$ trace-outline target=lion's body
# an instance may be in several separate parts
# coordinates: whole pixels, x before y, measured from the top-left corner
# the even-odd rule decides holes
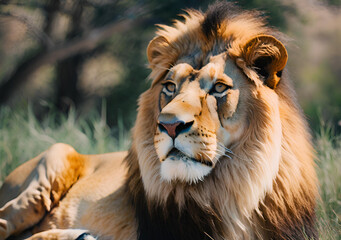
[[[129,209],[125,210],[122,196],[119,189],[124,183],[126,172],[126,168],[122,161],[128,152],[123,152],[95,155],[81,155],[68,145],[64,144],[56,144],[44,153],[20,166],[8,176],[0,191],[1,201],[1,208],[10,200],[15,198],[25,190],[30,194],[25,195],[21,194],[21,203],[26,202],[33,210],[25,215],[21,212],[15,212],[12,214],[8,214],[2,219],[15,219],[26,218],[23,230],[19,225],[15,226],[15,232],[20,232],[27,229],[28,225],[33,227],[30,231],[18,236],[18,239],[36,232],[40,232],[52,229],[91,229],[93,234],[97,233],[110,239],[114,236],[120,236],[122,233],[122,239],[131,239],[123,232],[118,233],[111,226],[114,222],[123,221],[123,224],[134,221],[133,216],[129,217]],[[122,220],[117,217],[118,211],[123,211]],[[42,173],[42,167],[50,170],[50,173]],[[35,192],[36,186],[42,186],[42,191]],[[119,209],[113,208],[116,202],[120,205]],[[63,174],[60,177],[56,174],[51,174],[59,171]],[[38,197],[43,194],[43,198]],[[103,213],[107,216],[103,218]],[[126,234],[131,234],[131,230]],[[49,175],[50,179],[45,178]]]
[[[315,203],[317,192],[312,148],[306,123],[296,103],[294,92],[284,70],[287,58],[285,47],[273,36],[281,35],[266,26],[264,21],[257,12],[241,12],[230,4],[216,4],[204,14],[198,11],[189,10],[184,22],[176,21],[173,27],[163,26],[149,46],[147,52],[151,69],[152,87],[141,95],[136,125],[133,130],[133,143],[128,153],[116,153],[101,155],[80,155],[68,146],[59,144],[15,170],[6,180],[0,194],[0,236],[0,240],[17,233],[34,234],[32,239],[52,239],[53,234],[61,239],[63,233],[73,240],[80,230],[73,231],[69,229],[84,229],[101,239],[291,239],[318,238],[315,227]]]

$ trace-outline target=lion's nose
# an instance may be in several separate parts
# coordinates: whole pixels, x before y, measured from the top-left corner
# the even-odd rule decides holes
[[[194,121],[188,122],[189,123],[185,123],[182,121],[176,121],[174,122],[159,122],[159,127],[161,131],[166,131],[171,138],[174,139],[181,133],[186,131],[189,130],[192,125],[193,125]]]

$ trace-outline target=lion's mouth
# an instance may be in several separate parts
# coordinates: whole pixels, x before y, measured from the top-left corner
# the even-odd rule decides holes
[[[212,162],[208,160],[203,159],[199,159],[193,158],[180,151],[176,148],[173,148],[167,155],[166,159],[169,159],[175,161],[180,160],[185,162],[190,161],[197,162],[205,165],[211,167],[213,166]]]

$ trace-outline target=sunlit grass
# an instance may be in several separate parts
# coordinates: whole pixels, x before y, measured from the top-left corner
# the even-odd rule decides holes
[[[320,238],[324,240],[341,240],[341,136],[335,136],[330,128],[323,126],[319,134],[317,134],[316,141],[316,146],[318,154],[318,159],[317,163],[318,167],[317,172],[320,185],[320,191],[321,201],[320,199],[317,213],[318,217],[318,223]]]
[[[53,144],[59,142],[70,144],[79,152],[85,154],[89,154],[102,153],[128,149],[129,145],[129,131],[126,131],[122,128],[109,128],[106,123],[105,118],[105,113],[100,116],[95,114],[84,118],[77,118],[76,114],[72,111],[66,116],[52,113],[41,122],[36,119],[30,109],[13,112],[8,108],[0,108],[0,185],[4,178],[16,167],[25,161],[34,157],[51,146]]]
[[[8,108],[0,108],[0,185],[4,178],[17,166],[27,160],[34,157],[55,143],[62,142],[70,144],[80,153],[89,154],[109,152],[128,149],[130,141],[129,132],[123,129],[122,120],[117,122],[121,123],[118,127],[110,128],[106,125],[105,114],[88,116],[87,118],[77,118],[74,112],[70,112],[67,117],[52,113],[41,122],[37,120],[29,109],[13,112]],[[319,201],[317,213],[320,238],[324,240],[337,240],[341,239],[341,224],[340,220],[341,216],[341,136],[335,136],[332,130],[326,127],[321,127],[321,131],[315,136],[315,142],[317,153],[317,171],[320,184],[320,190],[321,200]]]

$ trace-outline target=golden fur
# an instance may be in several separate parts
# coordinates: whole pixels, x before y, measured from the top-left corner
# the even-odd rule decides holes
[[[151,71],[152,87],[141,95],[136,123],[133,132],[133,143],[128,153],[115,153],[103,155],[80,155],[67,145],[59,144],[16,169],[6,180],[0,191],[0,240],[13,235],[28,236],[32,239],[66,239],[75,239],[83,230],[101,239],[289,239],[318,238],[315,228],[316,177],[313,160],[313,151],[306,123],[299,108],[284,69],[287,59],[286,49],[280,41],[281,34],[268,27],[258,12],[241,11],[232,4],[219,3],[210,7],[206,14],[192,9],[183,15],[184,21],[175,21],[173,26],[161,26],[147,50]]]

